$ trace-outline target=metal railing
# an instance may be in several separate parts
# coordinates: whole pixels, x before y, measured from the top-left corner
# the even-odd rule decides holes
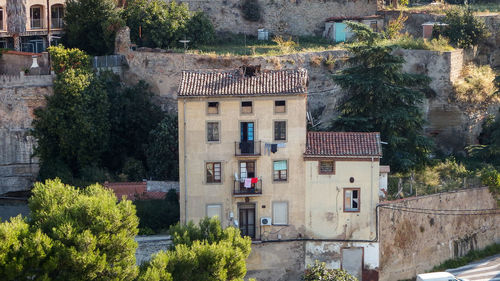
[[[245,142],[235,142],[235,155],[238,156],[257,156],[261,155],[261,141],[247,141]]]
[[[51,18],[51,28],[56,29],[58,29],[63,28],[64,24],[63,19],[61,18]]]
[[[43,20],[41,19],[33,19],[32,17],[31,22],[31,29],[42,29],[43,27]]]
[[[240,195],[244,196],[261,195],[262,193],[262,181],[259,177],[257,183],[251,183],[249,186],[248,183],[246,188],[245,185],[245,181],[244,179],[240,180],[235,180],[234,183],[233,195]]]
[[[107,68],[123,66],[125,63],[125,57],[122,55],[110,55],[106,56],[95,56],[92,61],[93,67],[94,68]]]

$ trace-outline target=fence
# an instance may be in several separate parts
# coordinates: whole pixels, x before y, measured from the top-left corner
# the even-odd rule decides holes
[[[92,61],[93,67],[94,68],[107,68],[120,67],[126,64],[124,55],[108,55],[106,56],[95,56]]]

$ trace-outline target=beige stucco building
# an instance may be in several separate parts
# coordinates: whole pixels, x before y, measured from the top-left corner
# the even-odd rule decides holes
[[[52,44],[56,44],[62,35],[64,10],[65,0],[18,0],[18,4],[25,14],[25,18],[16,18],[15,21],[25,24],[24,31],[18,34],[14,34],[10,33],[8,23],[10,22],[8,13],[9,9],[8,5],[15,1],[5,0],[0,0],[0,48],[12,48],[19,51],[39,53],[45,51],[48,45],[48,39]]]
[[[378,268],[378,252],[376,207],[378,203],[380,144],[379,133],[313,132],[307,132],[307,73],[304,69],[260,71],[259,67],[245,66],[234,70],[183,71],[178,94],[181,222],[198,221],[204,217],[219,216],[223,227],[238,226],[244,235],[250,236],[253,240],[271,244],[286,241],[304,241],[306,249],[305,264],[312,263],[324,255],[326,250],[336,252],[328,262],[329,266],[347,268],[360,278],[365,267],[371,270]]]

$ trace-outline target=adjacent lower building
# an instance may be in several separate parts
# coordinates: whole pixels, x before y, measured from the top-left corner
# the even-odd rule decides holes
[[[367,266],[372,270],[378,268],[378,252],[376,207],[378,203],[379,183],[379,161],[382,157],[379,133],[327,132],[307,132],[307,90],[308,78],[306,69],[274,70],[260,70],[260,66],[244,66],[238,69],[225,70],[183,71],[178,91],[181,222],[198,221],[205,217],[219,216],[223,227],[236,226],[246,235],[257,241],[269,243],[285,241],[304,241],[306,250],[305,263],[312,263],[316,259],[324,259],[326,252],[332,252],[332,259],[328,260],[329,266],[347,268],[361,279],[363,270]],[[346,264],[350,259],[355,264]]]
[[[63,21],[65,0],[0,0],[0,48],[9,48],[24,52],[39,53],[45,51],[50,41],[51,45],[57,44],[62,35],[64,23]]]

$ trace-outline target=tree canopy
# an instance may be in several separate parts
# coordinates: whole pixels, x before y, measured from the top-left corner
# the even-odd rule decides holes
[[[74,48],[78,48],[92,55],[102,55],[114,53],[114,40],[116,31],[125,24],[120,16],[120,10],[117,8],[114,0],[67,0],[65,6],[64,22],[65,22],[64,28],[65,32],[63,38],[65,46]]]
[[[29,201],[30,215],[29,219],[23,219],[19,216],[11,220],[0,224],[0,274],[4,280],[134,280],[138,272],[135,262],[135,252],[137,245],[134,239],[137,234],[138,222],[133,204],[127,200],[118,202],[113,192],[98,185],[94,185],[81,189],[66,185],[59,180],[49,180],[44,183],[36,183]]]
[[[423,101],[429,80],[427,76],[404,73],[402,69],[404,58],[394,55],[391,47],[376,45],[377,37],[369,34],[369,30],[356,23],[348,23],[349,26],[359,38],[361,42],[349,48],[352,55],[348,61],[350,67],[343,70],[333,76],[334,82],[341,86],[345,93],[345,97],[338,107],[339,117],[332,122],[331,129],[343,131],[376,131],[381,133],[382,141],[387,142],[382,147],[384,156],[381,161],[385,164],[389,164],[394,171],[407,171],[425,164],[432,147],[430,140],[422,134],[424,121],[420,106]]]

